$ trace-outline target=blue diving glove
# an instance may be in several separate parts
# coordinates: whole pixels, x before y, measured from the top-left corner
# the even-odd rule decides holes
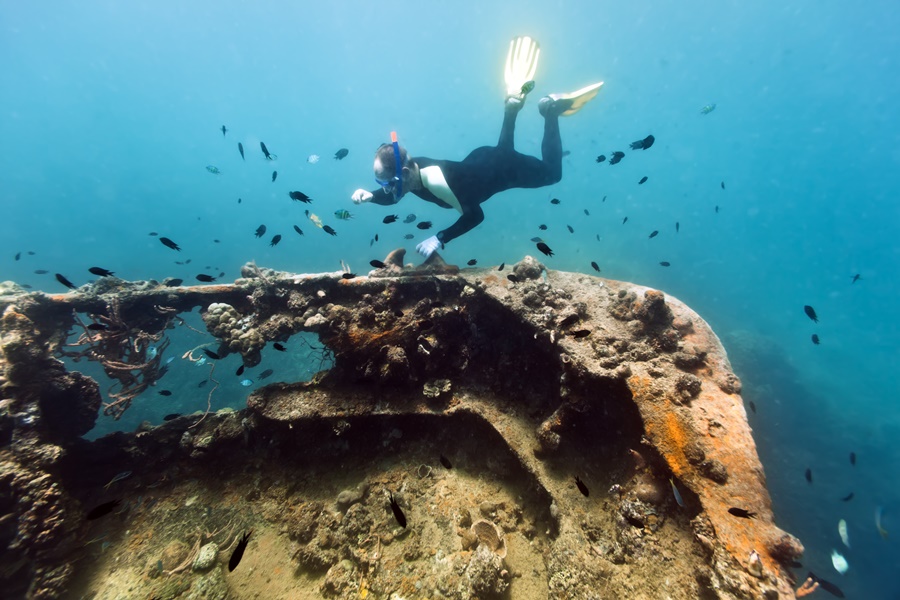
[[[429,258],[434,251],[440,246],[443,246],[437,236],[432,236],[417,245],[416,250],[426,258]]]

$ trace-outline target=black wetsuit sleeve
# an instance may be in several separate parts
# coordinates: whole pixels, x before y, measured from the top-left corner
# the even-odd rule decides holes
[[[373,196],[370,202],[381,205],[392,205],[397,203],[400,199],[395,198],[393,194],[384,190],[383,188],[380,188],[372,192],[371,192]]]
[[[478,203],[473,205],[464,205],[464,212],[460,217],[453,225],[437,234],[437,238],[443,243],[447,243],[469,231],[481,223],[484,219],[484,214],[482,208]]]

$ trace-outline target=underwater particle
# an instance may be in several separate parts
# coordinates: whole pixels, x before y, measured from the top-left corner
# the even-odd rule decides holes
[[[600,155],[596,157],[596,161],[597,163],[601,163],[605,161],[606,160],[606,156],[604,155]]]
[[[405,515],[393,496],[392,492],[389,492],[390,507],[397,522],[402,528],[406,528],[407,524],[407,520]]]
[[[210,165],[206,165],[206,170],[211,173],[217,175],[221,174],[221,172],[216,166]]]
[[[840,500],[844,502],[848,502],[848,501],[852,500],[855,494],[852,492],[846,496],[841,498]]]
[[[539,251],[548,256],[552,257],[554,254],[550,247],[544,242],[540,242],[535,245]]]
[[[263,224],[256,229],[255,233],[255,237],[260,238],[265,234],[267,229],[265,225]]]
[[[675,484],[673,479],[669,478],[670,483],[673,493],[675,500],[679,507],[684,508],[685,506],[683,499]]]
[[[468,266],[475,266],[477,263],[477,259],[470,259],[467,263]]]
[[[659,232],[658,230],[654,230],[649,234],[648,238],[651,239],[655,237],[659,234]]]
[[[883,507],[877,505],[875,512],[875,522],[876,528],[883,539],[888,539],[888,533],[882,525]]]
[[[851,465],[855,466],[856,464],[856,456],[855,452],[850,452],[849,455],[849,460]]]
[[[240,562],[252,533],[252,529],[242,536],[240,540],[231,555],[228,566],[229,572],[233,571],[237,567]]]
[[[315,164],[319,162],[320,160],[320,156],[316,154],[312,154],[307,157],[307,162],[310,164]]]
[[[643,176],[639,181],[638,184],[640,185],[645,183],[648,179],[648,177],[647,176]]]
[[[732,507],[728,509],[729,513],[740,518],[751,519],[756,517],[756,513],[740,508],[736,507]]]
[[[172,396],[172,392],[169,390],[166,389],[158,391],[158,395],[164,396],[169,397],[167,396]]]
[[[87,513],[85,517],[86,520],[96,520],[112,512],[122,501],[118,499],[116,500],[109,501],[96,506]]]
[[[335,230],[329,226],[327,225],[322,226],[323,231],[332,236],[336,236],[337,234]]]
[[[452,465],[450,461],[443,455],[440,455],[439,459],[441,464],[445,468],[449,470],[452,469]]]
[[[289,191],[289,196],[292,200],[301,202],[306,203],[311,203],[312,199],[304,193],[299,191]]]
[[[103,268],[96,267],[89,268],[89,272],[96,275],[103,277],[112,276],[115,274],[113,272]]]
[[[348,220],[354,217],[351,213],[345,209],[340,209],[333,212],[335,217],[341,220]]]
[[[809,305],[804,305],[804,311],[807,316],[816,323],[818,323],[818,318],[815,309]]]
[[[346,148],[342,148],[335,152],[334,159],[337,160],[342,160],[349,154],[349,150]]]
[[[275,342],[274,344],[273,342],[273,347],[276,351],[285,352],[286,352],[286,348],[281,343],[277,342]]]
[[[820,345],[820,339],[818,335],[816,334],[812,334],[811,336],[811,340],[814,345]]]
[[[417,219],[416,215],[411,213],[404,218],[403,223],[407,224],[411,223]]]
[[[170,239],[166,237],[160,237],[159,240],[161,243],[169,248],[178,251],[182,250],[175,242]]]
[[[205,357],[200,357],[199,359],[194,362],[196,363],[194,363],[196,367],[201,367],[207,364],[207,358]]]
[[[124,471],[115,475],[104,487],[104,489],[109,489],[110,486],[131,476],[133,472],[129,471]]]
[[[748,559],[748,564],[747,569],[750,574],[756,577],[761,578],[763,575],[763,571],[762,562],[758,553],[754,550],[752,550]]]
[[[56,272],[55,277],[59,283],[70,289],[76,289],[76,286],[64,276]]]
[[[298,234],[299,235],[304,235],[303,231],[296,225],[294,225],[293,228]]]
[[[561,202],[561,200],[557,198],[554,198],[550,200],[550,203],[554,205],[559,205]]]
[[[576,485],[578,489],[584,497],[589,497],[590,491],[580,478],[577,475],[574,477]]]
[[[241,156],[242,160],[246,160],[245,159],[244,151],[242,143],[239,142],[238,145],[238,149]]]
[[[849,568],[849,565],[845,557],[836,550],[832,549],[831,557],[833,566],[836,571],[842,575],[846,573]]]
[[[805,478],[809,484],[812,484],[813,480],[811,468],[807,468],[805,471]]]
[[[432,226],[432,222],[430,221],[422,221],[417,224],[417,228],[421,230],[426,230],[431,228]]]
[[[624,152],[619,151],[615,151],[609,160],[609,164],[612,165],[618,164],[625,156]]]
[[[270,376],[274,373],[274,369],[267,369],[260,373],[259,378],[260,380],[265,379]]]
[[[244,379],[239,382],[241,386],[247,387],[251,386],[254,382],[250,379]]]
[[[206,274],[199,274],[195,276],[197,280],[202,282],[211,283],[216,281],[216,278],[210,275]]]
[[[671,266],[671,263],[668,261],[661,261],[659,262],[660,266],[667,267]]]
[[[273,170],[271,180],[274,183],[277,178],[277,174],[278,176],[277,170]]]
[[[838,532],[843,544],[849,549],[850,547],[847,527],[847,523],[844,519],[840,519],[838,525]]]
[[[262,151],[264,155],[267,160],[274,160],[278,157],[277,156],[270,154],[264,142],[260,142],[260,146]]]
[[[387,224],[393,223],[397,221],[399,217],[398,215],[389,215],[384,217],[382,223]]]
[[[282,237],[280,234],[276,234],[272,239],[270,242],[270,247],[274,247],[275,246],[281,241]]]

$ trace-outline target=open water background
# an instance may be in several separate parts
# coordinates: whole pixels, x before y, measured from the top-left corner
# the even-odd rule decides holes
[[[93,277],[86,268],[100,265],[129,280],[224,273],[230,282],[245,262],[300,272],[335,271],[343,259],[357,272],[401,244],[409,250],[429,234],[403,224],[382,225],[384,215],[413,213],[442,229],[457,217],[409,196],[397,207],[353,206],[348,198],[356,187],[373,188],[372,152],[394,129],[413,155],[460,160],[476,146],[495,144],[502,116],[502,70],[510,38],[528,33],[543,45],[536,88],[518,119],[517,149],[537,155],[542,131],[536,98],[603,80],[606,87],[580,114],[563,120],[564,179],[552,188],[507,191],[485,203],[486,221],[443,252],[450,263],[508,264],[536,251],[529,239],[540,234],[557,254],[543,261],[552,269],[590,271],[595,260],[606,277],[653,286],[690,304],[719,332],[758,412],[749,414],[780,526],[800,537],[808,549],[802,563],[857,598],[899,598],[900,553],[898,358],[899,111],[900,5],[894,2],[571,1],[513,2],[84,2],[0,3],[0,199],[0,278],[59,293],[56,271],[80,285]],[[188,392],[203,376],[178,360],[170,375],[175,397],[142,397],[119,424],[102,418],[96,433],[135,426],[140,419],[205,408],[207,389]],[[852,549],[842,548],[851,569],[842,577],[829,564],[840,517],[849,523]],[[270,350],[259,369],[274,365],[275,379],[307,372],[306,355],[276,356]],[[247,390],[229,381],[213,405],[240,404]],[[307,207],[339,232],[336,238],[319,231],[302,213]],[[880,504],[891,539],[880,539],[872,518]],[[629,151],[628,144],[652,133],[657,143],[647,151]],[[315,198],[310,207],[288,200],[289,190],[300,190]],[[594,161],[615,149],[627,154],[618,166]],[[162,246],[150,231],[172,238],[184,249],[179,254]],[[168,352],[178,357],[192,340],[185,334]],[[280,158],[266,163],[258,147],[261,140]],[[805,303],[818,311],[818,326],[802,314]],[[340,222],[332,213],[344,207],[356,218]],[[351,151],[342,162],[330,158],[342,146]],[[262,240],[252,235],[260,223],[269,228]],[[802,476],[807,466],[814,472],[812,486]],[[285,238],[274,248],[268,242],[278,232]]]

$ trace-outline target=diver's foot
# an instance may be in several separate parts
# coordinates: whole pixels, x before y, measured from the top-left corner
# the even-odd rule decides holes
[[[573,104],[572,100],[561,99],[554,94],[552,94],[539,99],[538,106],[540,114],[545,117],[552,116],[558,117],[571,108]]]
[[[514,94],[506,97],[504,105],[506,112],[510,112],[517,113],[524,107],[525,97],[527,97],[523,94]]]

